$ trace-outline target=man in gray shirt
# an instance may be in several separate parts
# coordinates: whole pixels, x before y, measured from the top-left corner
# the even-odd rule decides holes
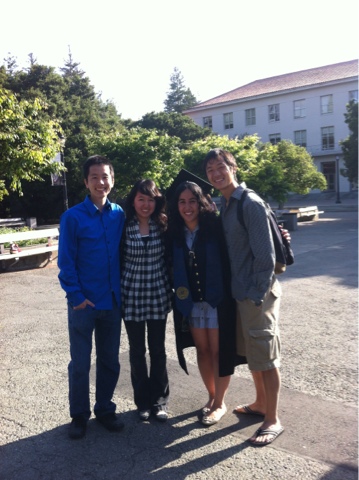
[[[222,201],[221,214],[231,266],[232,286],[232,294],[237,304],[237,354],[246,355],[256,389],[256,399],[252,404],[238,406],[234,411],[240,414],[252,414],[264,416],[264,420],[262,425],[249,440],[252,445],[263,446],[273,442],[284,430],[278,417],[278,405],[280,386],[280,341],[278,323],[281,287],[274,273],[275,263],[275,254],[266,207],[262,199],[253,192],[249,193],[243,204],[244,228],[237,219],[237,206],[243,192],[246,187],[244,183],[239,185],[236,179],[237,164],[231,152],[220,149],[214,149],[209,152],[204,160],[204,166],[209,182],[223,194]]]

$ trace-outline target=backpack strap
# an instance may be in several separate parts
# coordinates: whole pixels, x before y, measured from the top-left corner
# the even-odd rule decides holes
[[[244,207],[243,206],[246,199],[249,193],[256,193],[255,191],[251,189],[245,188],[242,193],[241,197],[238,201],[237,204],[237,218],[242,227],[246,229],[246,224],[245,226],[243,211]],[[274,215],[273,210],[272,212],[271,208],[268,203],[261,199],[263,203],[268,217],[272,214]]]
[[[285,272],[285,265],[292,265],[294,262],[294,255],[290,244],[287,239],[282,236],[282,232],[279,228],[276,216],[269,204],[263,201],[266,211],[272,236],[276,259],[276,269],[275,273],[279,274]],[[246,229],[243,212],[243,206],[244,202],[247,197],[249,192],[255,192],[249,189],[244,189],[240,199],[237,204],[237,217],[239,222],[244,229]]]
[[[242,193],[241,198],[238,200],[237,205],[237,218],[242,227],[246,229],[245,222],[244,223],[243,206],[244,202],[247,197],[249,192],[253,192],[255,191],[245,188]]]

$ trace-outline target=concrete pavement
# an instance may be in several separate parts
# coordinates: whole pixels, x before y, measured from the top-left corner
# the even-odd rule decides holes
[[[317,206],[319,210],[323,210],[327,212],[332,211],[358,211],[358,191],[353,191],[351,192],[339,193],[339,195],[335,192],[308,193],[307,195],[291,194],[290,193],[284,207],[294,207]],[[275,202],[271,202],[271,206],[278,206]]]
[[[357,213],[352,211],[325,212],[319,221],[300,223],[297,231],[291,232],[296,261],[280,279],[284,292],[281,313],[281,331],[283,347],[282,384],[280,416],[286,431],[270,446],[258,449],[249,446],[246,440],[260,424],[257,417],[235,416],[231,411],[235,405],[252,401],[254,392],[250,375],[245,367],[239,367],[232,379],[226,400],[228,413],[219,424],[209,428],[203,427],[197,420],[198,409],[206,402],[204,389],[198,373],[194,349],[185,351],[190,374],[186,375],[177,364],[171,317],[168,324],[167,341],[168,366],[171,386],[170,419],[165,425],[153,421],[142,423],[138,421],[132,398],[129,370],[127,338],[124,329],[121,344],[121,377],[114,397],[126,425],[122,434],[110,434],[94,421],[90,421],[87,435],[82,441],[70,441],[67,436],[68,421],[67,384],[68,343],[65,299],[57,280],[58,271],[55,264],[42,268],[0,274],[1,297],[0,344],[1,365],[0,380],[0,480],[104,479],[155,480],[176,479],[298,479],[353,480],[357,478],[357,252],[358,243]],[[91,397],[93,401],[95,386],[93,367],[91,377]]]

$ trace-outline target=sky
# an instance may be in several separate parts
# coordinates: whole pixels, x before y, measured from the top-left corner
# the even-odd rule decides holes
[[[253,0],[245,2],[240,0],[107,0],[96,1],[82,0],[19,0],[11,2],[3,0],[1,7],[0,48],[1,62],[10,55],[16,57],[19,67],[25,68],[29,65],[27,56],[32,53],[39,64],[59,68],[63,66],[70,50],[74,61],[78,62],[101,98],[115,103],[118,113],[125,119],[137,120],[147,113],[163,111],[170,84],[170,79],[175,67],[181,72],[185,84],[199,101],[204,101],[256,80],[278,75],[350,60],[358,58],[358,0],[345,0],[331,2],[320,0],[303,0],[296,2],[289,0]]]

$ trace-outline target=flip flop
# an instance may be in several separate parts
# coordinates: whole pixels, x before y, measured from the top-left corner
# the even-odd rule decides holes
[[[255,433],[256,438],[255,439],[255,440],[248,439],[248,441],[251,445],[256,446],[265,446],[270,444],[284,431],[284,427],[280,427],[280,429],[278,430],[270,429],[263,429],[259,428]],[[264,435],[271,435],[272,437],[271,439],[264,442],[256,442],[257,437],[259,436],[263,436]]]
[[[234,413],[241,414],[256,415],[264,417],[266,415],[261,412],[251,409],[250,406],[246,405],[239,405],[241,406],[237,406],[234,410]],[[243,409],[243,411],[239,411],[239,409]]]

